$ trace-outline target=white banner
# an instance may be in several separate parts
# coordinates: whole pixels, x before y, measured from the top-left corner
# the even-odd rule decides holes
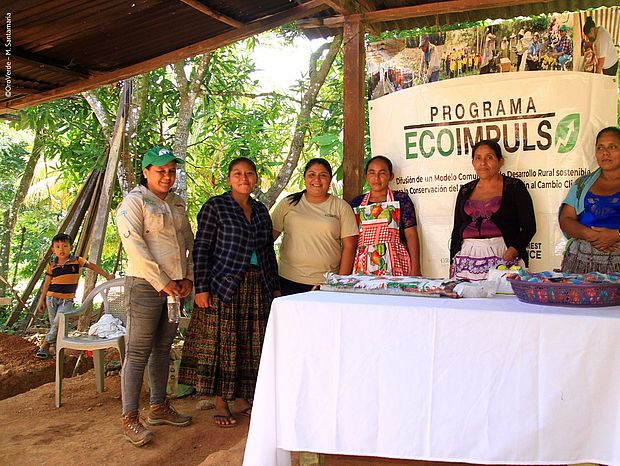
[[[408,192],[415,204],[422,250],[422,273],[431,278],[448,276],[449,260],[449,244],[456,196],[461,185],[477,177],[471,162],[471,147],[480,139],[496,139],[502,148],[505,162],[502,172],[525,182],[533,199],[538,230],[529,247],[530,270],[541,271],[559,267],[565,242],[557,220],[558,210],[569,188],[576,178],[595,169],[595,136],[601,128],[616,125],[618,87],[616,78],[588,73],[540,71],[536,72],[491,74],[437,82],[400,91],[369,102],[372,155],[385,155],[394,162],[395,176],[391,188]]]

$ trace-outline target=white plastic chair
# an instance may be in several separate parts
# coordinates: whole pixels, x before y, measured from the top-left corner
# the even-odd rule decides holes
[[[96,296],[100,295],[103,300],[103,313],[110,314],[120,319],[125,326],[127,313],[124,302],[124,278],[117,278],[103,283],[93,289],[83,301],[82,305],[73,312],[65,314],[59,313],[58,333],[56,343],[55,405],[58,409],[61,404],[61,393],[64,363],[64,349],[72,349],[93,352],[93,356],[97,391],[104,392],[104,357],[106,348],[116,348],[120,354],[121,365],[123,363],[125,351],[125,341],[124,336],[108,339],[91,336],[69,336],[69,328],[67,318],[83,315]]]

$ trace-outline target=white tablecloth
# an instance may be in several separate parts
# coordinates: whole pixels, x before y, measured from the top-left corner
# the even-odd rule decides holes
[[[560,464],[586,462],[620,465],[620,308],[564,308],[523,304],[511,296],[488,299],[443,299],[319,292],[311,292],[274,300],[265,339],[244,462],[245,466],[290,465],[290,451],[301,451],[443,461],[522,464]]]

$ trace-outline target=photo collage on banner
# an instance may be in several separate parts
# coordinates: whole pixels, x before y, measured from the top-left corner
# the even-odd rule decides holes
[[[422,85],[406,85],[421,82],[419,68],[411,68],[410,73],[388,73],[387,80],[402,89],[372,99],[369,103],[371,150],[373,156],[384,155],[393,160],[395,176],[390,188],[409,194],[416,208],[422,252],[422,274],[429,277],[447,277],[450,263],[449,249],[456,195],[462,185],[476,178],[472,162],[471,147],[481,139],[493,139],[499,143],[505,159],[502,174],[522,179],[532,196],[537,220],[537,231],[528,248],[531,271],[553,270],[559,267],[566,242],[557,222],[559,209],[570,187],[577,178],[596,169],[595,136],[604,127],[617,125],[618,77],[579,71],[542,70],[535,72],[493,72],[481,74],[474,64],[470,73],[467,61],[458,79],[445,79],[446,69],[440,70],[438,82],[428,82]],[[419,55],[411,54],[411,60],[421,59],[421,49],[405,48],[395,53],[405,43],[400,40],[398,47],[384,48],[383,52],[397,57],[415,50]],[[551,38],[560,18],[572,23],[584,21],[579,15],[550,15]],[[429,36],[428,41],[455,48],[449,33],[442,37]],[[471,51],[463,40],[463,56]]]
[[[372,100],[387,94],[425,83],[482,74],[547,70],[595,72],[596,59],[592,45],[582,34],[584,14],[561,13],[511,20],[499,20],[487,25],[425,35],[419,35],[370,43],[366,51],[368,99]],[[617,21],[609,21],[612,27],[605,25],[611,32],[613,36],[617,36]],[[604,9],[610,19],[618,14],[618,7]]]

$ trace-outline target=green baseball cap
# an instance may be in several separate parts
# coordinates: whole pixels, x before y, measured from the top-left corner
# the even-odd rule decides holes
[[[567,26],[564,24],[561,25],[559,30],[562,31],[567,31]]]
[[[179,163],[185,163],[181,158],[176,157],[174,153],[169,149],[162,147],[157,146],[152,148],[144,154],[142,161],[142,169],[146,169],[149,165],[162,166],[172,161]]]

